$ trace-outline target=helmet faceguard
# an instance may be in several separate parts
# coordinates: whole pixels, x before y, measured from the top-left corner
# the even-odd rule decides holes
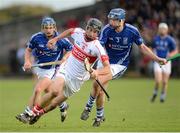
[[[53,26],[56,30],[56,23],[54,19],[50,17],[46,17],[42,19],[41,27],[43,30],[45,26]]]
[[[91,18],[87,23],[87,24],[86,28],[91,27],[99,32],[101,31],[102,26],[102,22],[99,20],[95,18]]]
[[[113,9],[109,12],[108,17],[109,19],[113,19],[120,20],[125,19],[125,17],[126,13],[124,9],[118,8],[114,8],[116,9]]]

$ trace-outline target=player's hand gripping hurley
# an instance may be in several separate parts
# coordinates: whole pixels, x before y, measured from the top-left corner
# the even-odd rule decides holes
[[[180,53],[176,54],[174,56],[167,58],[167,61],[171,61],[179,58],[180,57]],[[161,63],[160,65],[162,65]]]
[[[179,54],[175,54],[174,56],[168,58],[167,61],[170,61],[176,59],[180,57],[180,53],[177,53]]]
[[[89,62],[88,58],[85,58],[84,62],[85,68],[89,73],[90,73],[94,72],[92,70],[92,68]],[[110,98],[110,97],[103,86],[102,85],[99,80],[95,78],[95,80],[105,94],[109,102]]]

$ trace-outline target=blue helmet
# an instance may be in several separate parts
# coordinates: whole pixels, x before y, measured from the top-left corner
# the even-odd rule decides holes
[[[56,27],[56,23],[54,19],[50,17],[44,17],[42,20],[41,27],[42,25],[42,29],[45,25],[46,26],[48,25]]]
[[[112,19],[116,19],[120,20],[125,19],[125,15],[126,13],[124,9],[118,8],[114,8],[116,9],[111,9],[111,10],[108,15],[108,18]]]

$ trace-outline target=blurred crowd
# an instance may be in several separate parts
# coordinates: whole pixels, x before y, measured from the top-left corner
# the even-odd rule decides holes
[[[66,23],[65,28],[69,28],[78,26],[82,26],[83,22],[87,20],[90,17],[96,17],[100,19],[106,24],[107,22],[107,14],[110,10],[110,9],[118,7],[124,8],[127,12],[126,22],[134,25],[138,27],[140,31],[148,45],[151,45],[152,39],[153,37],[156,33],[158,24],[161,22],[165,22],[168,24],[169,28],[169,32],[172,36],[176,38],[177,44],[179,44],[180,28],[180,5],[179,1],[175,0],[150,0],[152,1],[144,0],[135,0],[137,1],[131,0],[104,0],[102,1],[103,5],[102,8],[98,8],[98,9],[88,13],[84,12],[78,16],[72,16],[68,19]]]

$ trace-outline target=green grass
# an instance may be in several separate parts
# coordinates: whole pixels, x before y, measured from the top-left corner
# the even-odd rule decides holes
[[[15,116],[23,111],[32,93],[32,89],[33,85],[31,80],[17,80],[0,80],[0,131],[17,132],[29,132],[33,131],[40,132],[58,132],[76,132],[80,131],[87,132],[111,132],[109,131],[117,132],[146,131],[180,131],[180,80],[176,79],[171,79],[169,83],[169,88],[166,103],[159,103],[159,96],[154,103],[150,103],[149,99],[150,99],[152,92],[153,84],[154,84],[152,79],[123,79],[111,81],[108,88],[108,92],[111,98],[110,102],[106,101],[105,106],[105,113],[106,121],[102,123],[101,127],[97,128],[92,127],[92,120],[95,116],[95,109],[94,107],[90,117],[87,121],[80,120],[80,115],[88,98],[91,86],[92,81],[89,81],[83,85],[80,92],[76,94],[68,100],[70,107],[68,111],[68,116],[67,120],[63,123],[60,122],[59,111],[57,109],[45,115],[34,125],[29,125],[23,124],[16,120]]]

